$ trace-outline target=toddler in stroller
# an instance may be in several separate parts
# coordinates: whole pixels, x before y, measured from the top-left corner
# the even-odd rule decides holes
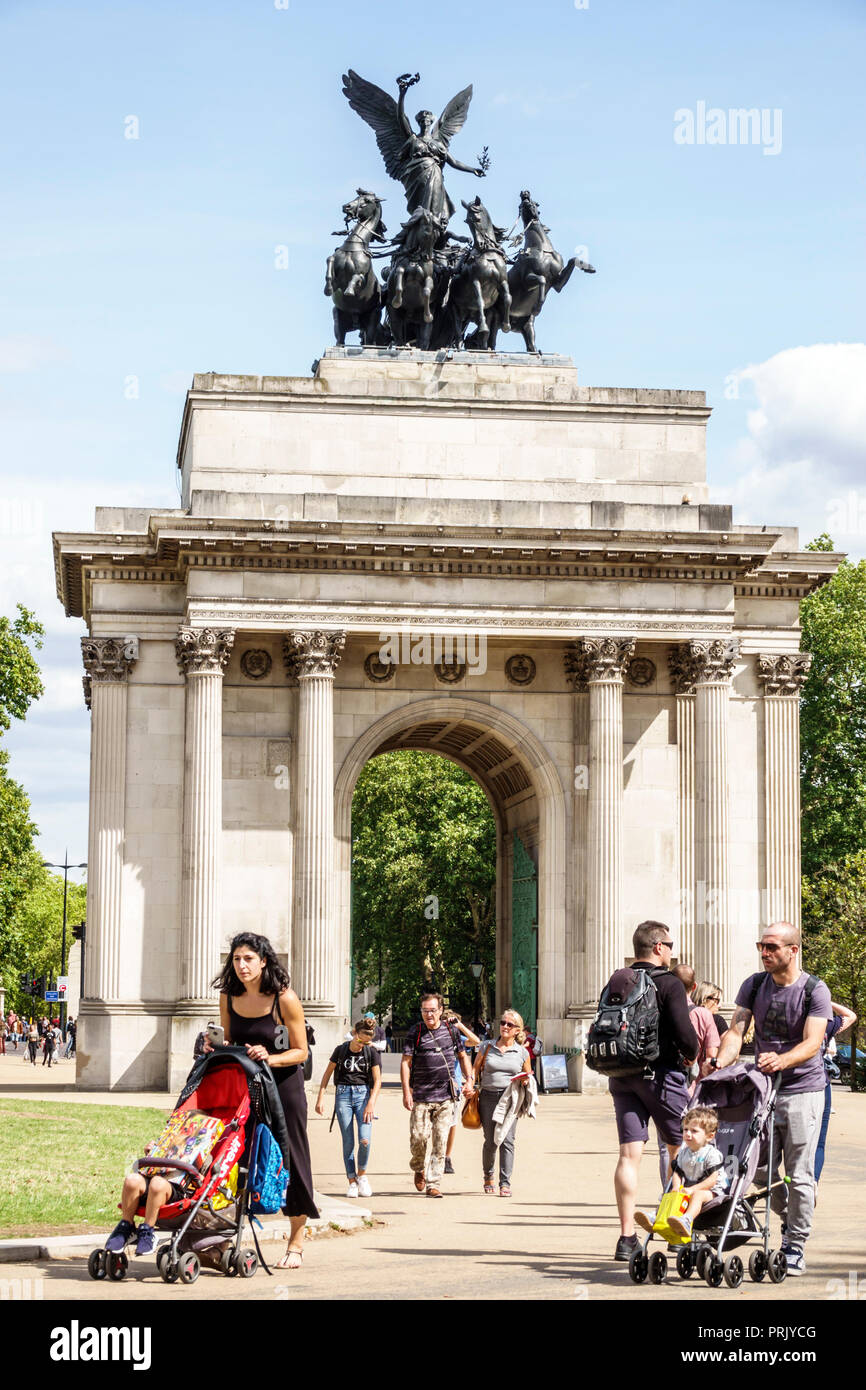
[[[744,1262],[737,1250],[749,1243],[755,1244],[748,1261],[749,1276],[756,1283],[768,1276],[771,1282],[780,1283],[788,1273],[784,1252],[770,1249],[770,1186],[749,1192],[759,1165],[773,1172],[774,1114],[779,1078],[766,1075],[753,1066],[741,1063],[716,1071],[700,1081],[684,1119],[684,1135],[687,1128],[693,1131],[680,1150],[666,1194],[682,1187],[687,1209],[658,1220],[659,1213],[636,1213],[636,1222],[649,1232],[646,1241],[633,1252],[628,1267],[634,1283],[664,1283],[667,1277],[667,1258],[662,1252],[646,1253],[654,1233],[682,1242],[676,1256],[677,1273],[684,1279],[696,1272],[713,1289],[723,1282],[736,1289],[744,1279]],[[713,1121],[707,1117],[707,1110],[717,1116],[715,1134],[710,1133]],[[703,1139],[705,1152],[695,1147]]]

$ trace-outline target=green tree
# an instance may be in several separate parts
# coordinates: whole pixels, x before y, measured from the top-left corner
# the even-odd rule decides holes
[[[0,971],[13,1000],[17,989],[17,955],[15,949],[14,918],[29,890],[44,872],[33,844],[37,829],[31,819],[29,799],[21,786],[9,776],[9,753],[0,747]],[[32,648],[40,649],[44,630],[31,613],[18,604],[18,616],[13,619],[0,615],[0,734],[10,728],[12,718],[24,719],[30,704],[43,693],[39,670]]]
[[[866,587],[866,560],[856,565],[844,560],[832,580],[806,598],[801,605],[802,648],[812,653],[812,665],[803,689],[800,714],[802,834],[803,869],[807,875],[815,876],[845,857],[866,847]],[[830,538],[823,534],[808,547],[815,550],[833,549]]]
[[[845,857],[833,867],[803,881],[803,913],[805,966],[826,981],[834,1001],[848,1005],[858,1016],[858,1023],[847,1040],[854,1047],[862,1030],[861,1022],[866,1004],[866,849]],[[863,1076],[852,1065],[851,1080],[853,1090],[862,1088]]]
[[[353,799],[353,952],[356,990],[378,985],[376,1006],[381,1012],[391,1005],[398,1019],[416,1014],[420,989],[426,984],[448,995],[453,1008],[469,1013],[474,990],[470,966],[476,951],[484,965],[482,1007],[489,1013],[489,992],[495,976],[495,912],[496,828],[490,805],[480,786],[456,765],[437,755],[403,750],[374,757],[360,773]]]

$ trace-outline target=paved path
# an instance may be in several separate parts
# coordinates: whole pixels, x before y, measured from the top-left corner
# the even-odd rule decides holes
[[[866,1291],[862,1232],[866,1223],[866,1193],[862,1180],[866,1125],[866,1098],[838,1087],[814,1236],[808,1247],[808,1275],[780,1286],[744,1284],[740,1290],[711,1290],[694,1279],[666,1288],[632,1286],[625,1267],[610,1260],[617,1232],[612,1186],[616,1147],[611,1104],[607,1097],[551,1096],[542,1098],[537,1121],[520,1123],[512,1200],[489,1197],[480,1192],[480,1135],[460,1131],[455,1158],[456,1176],[446,1180],[446,1199],[436,1202],[414,1193],[408,1168],[407,1117],[397,1088],[390,1082],[381,1094],[372,1150],[373,1197],[365,1202],[383,1226],[310,1240],[304,1269],[296,1273],[279,1272],[272,1280],[263,1274],[248,1283],[204,1272],[195,1286],[165,1286],[150,1260],[132,1263],[131,1277],[122,1287],[122,1299],[332,1299],[341,1290],[373,1289],[379,1300],[512,1296],[517,1275],[522,1299],[630,1300],[690,1302],[711,1299],[728,1306],[750,1300],[830,1299],[861,1279],[860,1292]],[[80,1258],[0,1266],[0,1280],[40,1280],[44,1298],[112,1299],[120,1290],[90,1281]],[[311,1112],[310,1137],[317,1188],[341,1198],[345,1191],[338,1132]],[[0,1094],[73,1100],[75,1092],[49,1091],[64,1074],[42,1078],[20,1064],[21,1081],[9,1074],[16,1062],[0,1059]],[[80,1103],[157,1104],[157,1096],[78,1095]],[[641,1200],[652,1201],[656,1185],[654,1154],[648,1151],[641,1174]]]

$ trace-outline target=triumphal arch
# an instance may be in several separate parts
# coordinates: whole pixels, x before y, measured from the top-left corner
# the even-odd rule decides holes
[[[756,926],[799,915],[798,695],[809,661],[799,650],[798,601],[834,569],[834,558],[800,550],[794,531],[732,524],[730,507],[708,502],[705,464],[706,403],[702,392],[584,387],[569,359],[529,355],[334,347],[302,378],[196,375],[186,401],[178,451],[183,506],[169,511],[99,509],[93,533],[55,536],[58,592],[69,614],[85,616],[84,683],[92,718],[88,910],[78,1078],[84,1087],[174,1087],[187,1072],[193,1036],[214,1010],[213,978],[232,932],[249,928],[268,935],[285,958],[326,1055],[349,1019],[351,796],[366,759],[394,747],[433,750],[466,767],[487,792],[498,824],[498,1008],[515,998],[550,1045],[578,1046],[602,983],[628,953],[634,924],[649,915],[671,924],[678,956],[731,993],[753,964]]]

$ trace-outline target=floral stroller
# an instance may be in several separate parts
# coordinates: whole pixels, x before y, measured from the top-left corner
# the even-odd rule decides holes
[[[725,1282],[729,1288],[738,1288],[744,1280],[745,1266],[739,1250],[751,1243],[754,1247],[748,1259],[748,1272],[753,1282],[761,1282],[767,1275],[772,1283],[782,1282],[788,1273],[784,1252],[770,1249],[770,1194],[774,1186],[769,1175],[765,1188],[748,1193],[758,1168],[765,1165],[768,1175],[773,1173],[774,1113],[780,1077],[770,1078],[752,1065],[740,1063],[712,1073],[700,1081],[689,1104],[716,1108],[720,1125],[714,1143],[722,1153],[730,1182],[728,1194],[707,1202],[694,1222],[691,1238],[677,1251],[676,1268],[680,1277],[688,1280],[695,1271],[713,1289]],[[668,1261],[664,1252],[646,1253],[653,1236],[651,1232],[629,1259],[629,1274],[634,1283],[664,1283],[667,1277]]]
[[[243,1047],[221,1047],[197,1059],[172,1115],[197,1110],[222,1121],[225,1127],[213,1147],[205,1172],[179,1159],[139,1158],[133,1170],[143,1172],[156,1168],[170,1177],[182,1174],[197,1179],[195,1191],[160,1208],[155,1228],[172,1234],[156,1250],[157,1267],[164,1282],[194,1283],[203,1264],[220,1270],[229,1277],[252,1278],[263,1261],[250,1214],[246,1162],[252,1147],[257,1123],[269,1124],[288,1168],[288,1140],[284,1118],[272,1074],[266,1064],[251,1060]],[[111,1252],[99,1247],[88,1256],[88,1272],[92,1278],[120,1281],[127,1276],[129,1262],[125,1251]],[[255,1250],[241,1247],[245,1220],[249,1219]],[[230,1180],[236,1167],[236,1192]]]

